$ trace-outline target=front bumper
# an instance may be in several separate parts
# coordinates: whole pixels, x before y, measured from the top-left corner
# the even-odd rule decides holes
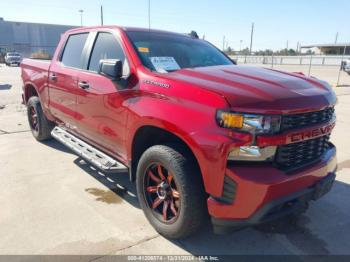
[[[336,150],[333,146],[325,153],[317,163],[292,173],[286,173],[268,164],[243,165],[229,165],[226,170],[226,175],[236,183],[235,196],[233,203],[229,204],[223,203],[212,197],[208,198],[208,209],[211,216],[215,231],[219,233],[229,227],[234,227],[239,228],[269,221],[286,215],[295,212],[304,208],[308,201],[317,199],[315,196],[320,189],[318,189],[324,180],[332,179],[325,177],[335,177],[334,173],[336,169]],[[330,181],[328,189],[330,189],[332,183]],[[328,191],[324,189],[324,192]]]
[[[8,64],[20,64],[21,62],[21,60],[9,60],[5,62]]]

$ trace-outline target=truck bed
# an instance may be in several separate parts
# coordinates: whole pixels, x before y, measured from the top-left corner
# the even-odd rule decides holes
[[[22,72],[22,76],[24,81],[29,81],[34,79],[37,80],[38,78],[38,74],[42,74],[46,76],[47,79],[47,77],[50,66],[51,60],[31,59],[26,59],[22,60],[21,66]],[[37,76],[33,78],[34,74],[35,75]]]
[[[48,75],[51,62],[50,60],[32,59],[24,59],[21,64],[22,78],[24,83],[29,82],[36,86],[37,89],[36,89],[38,93],[41,93],[44,88],[47,84],[48,80]],[[45,95],[45,98],[47,98],[45,93],[41,95]]]
[[[48,71],[51,61],[52,60],[36,59],[30,58],[26,58],[25,60],[24,58],[21,64],[21,67],[30,68],[36,68],[41,70],[45,70]]]

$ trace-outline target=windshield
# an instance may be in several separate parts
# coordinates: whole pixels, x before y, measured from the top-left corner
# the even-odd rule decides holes
[[[206,41],[189,37],[185,35],[183,36],[169,33],[141,32],[131,31],[127,33],[137,52],[144,66],[152,70],[165,73],[185,68],[203,67],[223,65],[231,65],[234,63],[230,60],[217,49]]]
[[[19,53],[8,53],[8,56],[15,57],[20,56]]]

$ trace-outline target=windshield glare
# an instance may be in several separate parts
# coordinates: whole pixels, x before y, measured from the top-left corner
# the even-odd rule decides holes
[[[217,49],[207,42],[203,40],[191,38],[185,35],[183,36],[169,33],[139,32],[131,31],[127,33],[137,52],[144,66],[152,70],[165,73],[185,68],[205,67],[223,65],[232,65],[233,63]]]

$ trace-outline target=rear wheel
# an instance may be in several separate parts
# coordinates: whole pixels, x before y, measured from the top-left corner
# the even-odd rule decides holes
[[[200,173],[193,159],[185,154],[183,150],[174,146],[157,145],[146,150],[139,161],[137,171],[137,191],[140,204],[147,218],[152,225],[158,232],[166,237],[175,239],[184,238],[195,232],[200,227],[206,216],[206,204],[203,186],[200,177]]]
[[[29,125],[31,129],[32,133],[36,140],[41,141],[43,141],[51,138],[51,131],[54,127],[54,123],[48,120],[44,114],[38,97],[33,96],[28,100],[27,107],[27,113]]]

